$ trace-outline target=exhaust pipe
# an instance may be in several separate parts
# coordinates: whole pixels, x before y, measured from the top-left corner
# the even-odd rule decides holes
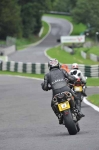
[[[54,104],[55,103],[57,103],[57,98],[55,96],[53,99]]]

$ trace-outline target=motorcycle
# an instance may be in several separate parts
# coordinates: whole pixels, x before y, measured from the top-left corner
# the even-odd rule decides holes
[[[64,124],[67,129],[70,135],[74,135],[78,133],[80,131],[80,127],[78,121],[79,120],[76,112],[73,112],[71,108],[70,103],[69,103],[72,97],[72,94],[71,93],[66,91],[67,92],[63,92],[59,94],[56,94],[53,99],[54,103],[58,109],[62,117],[63,124],[63,126]]]
[[[84,91],[82,90],[85,90],[85,83],[84,85],[79,77],[74,83],[75,84],[70,84],[71,89],[72,89],[79,99],[79,103],[78,101],[79,104],[78,104],[81,110],[81,102],[83,101],[84,95]]]

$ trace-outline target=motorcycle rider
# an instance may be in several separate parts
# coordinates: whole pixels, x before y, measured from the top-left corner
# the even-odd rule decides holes
[[[62,64],[61,63],[60,68],[65,70],[67,70],[65,71],[69,73],[70,71],[67,64]]]
[[[72,65],[72,69],[70,71],[70,75],[72,75],[76,77],[76,78],[80,78],[80,79],[84,85],[83,88],[83,95],[86,96],[87,96],[86,91],[85,93],[86,85],[86,77],[84,77],[84,76],[80,69],[79,68],[78,64],[77,63],[73,63]]]
[[[59,112],[57,107],[55,106],[57,105],[54,105],[53,97],[57,94],[61,93],[62,92],[68,91],[68,92],[72,93],[72,94],[76,100],[77,98],[75,94],[74,94],[72,90],[68,87],[67,80],[64,79],[67,78],[68,80],[75,81],[76,79],[76,78],[68,74],[65,70],[61,69],[60,70],[60,65],[58,61],[59,60],[53,59],[48,62],[49,73],[45,74],[44,78],[44,82],[41,84],[42,88],[44,91],[48,91],[48,90],[52,89],[52,97],[51,106],[54,112],[58,118],[59,120],[59,124],[62,124],[62,117],[60,116],[60,112]],[[81,111],[76,107],[75,109],[75,104],[74,100],[71,100],[70,103],[71,107],[74,112],[78,112],[77,113],[79,117],[79,119],[85,116],[85,115],[81,113]],[[50,88],[49,86],[50,84]]]

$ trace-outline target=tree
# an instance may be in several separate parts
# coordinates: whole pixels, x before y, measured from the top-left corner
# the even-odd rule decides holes
[[[67,12],[71,12],[72,9],[75,8],[77,0],[60,0],[62,1],[58,0],[54,0],[53,3],[53,10],[59,11],[62,12],[62,11]]]
[[[76,4],[78,0],[68,0],[68,3],[71,9],[71,10],[76,7]]]
[[[81,22],[87,25],[88,24],[89,24],[93,27],[97,29],[98,29],[99,25],[99,16],[98,18],[99,14],[99,1],[95,0],[94,1],[92,0],[78,0],[77,3],[76,7],[72,12],[73,18],[76,22],[80,23],[78,22]]]
[[[0,0],[0,39],[5,39],[6,37],[6,36],[10,35],[8,36],[12,36],[16,37],[14,36],[20,36],[18,37],[22,36],[21,23],[20,12],[20,8],[17,4],[17,0]]]
[[[23,5],[22,9],[21,10],[22,23],[23,27],[23,35],[26,39],[27,38],[33,34],[35,23],[35,18],[33,18],[33,13],[32,4],[30,3],[26,4],[28,5]]]
[[[41,20],[43,13],[43,11],[48,10],[50,10],[52,6],[52,4],[54,0],[42,0],[44,1],[40,0],[18,0],[18,3],[21,7],[21,14],[23,29],[23,36],[27,38],[30,36],[34,34],[38,34],[38,32],[39,32],[42,25],[42,21]]]
[[[72,14],[74,20],[78,23],[83,22],[81,23],[87,24],[88,23],[88,19],[90,15],[90,13],[86,13],[90,11],[90,7],[88,3],[86,1],[88,0],[79,0],[77,3],[76,7],[73,9]]]
[[[58,0],[55,0],[53,3],[53,10],[56,11],[65,12],[69,12],[70,10],[69,0],[60,0],[62,1]]]
[[[24,5],[28,4],[29,3],[33,3],[31,4],[36,3],[40,6],[41,11],[42,10],[50,10],[52,6],[52,5],[55,0],[18,0],[19,5],[23,6]]]
[[[27,38],[34,34],[35,33],[36,35],[39,31],[42,25],[41,20],[41,16],[42,18],[41,12],[39,10],[40,6],[36,3],[27,3],[25,6],[24,4],[21,10],[21,14],[23,27],[23,35],[26,39]]]

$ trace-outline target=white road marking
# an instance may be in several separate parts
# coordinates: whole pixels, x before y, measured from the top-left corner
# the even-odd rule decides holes
[[[83,100],[84,103],[90,106],[95,110],[99,112],[99,107],[91,103],[85,98]]]

